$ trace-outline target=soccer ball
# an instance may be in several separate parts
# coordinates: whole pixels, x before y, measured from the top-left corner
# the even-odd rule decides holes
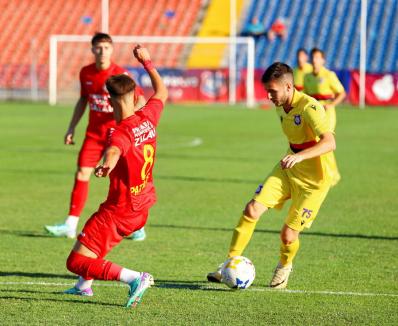
[[[221,281],[229,287],[235,289],[245,289],[249,287],[253,282],[255,278],[255,268],[252,262],[248,258],[241,256],[236,256],[228,259],[223,265],[221,271]]]

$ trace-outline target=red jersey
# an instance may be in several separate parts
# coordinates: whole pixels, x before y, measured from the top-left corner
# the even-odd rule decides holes
[[[82,68],[80,72],[81,96],[88,98],[89,109],[90,109],[88,126],[86,131],[86,135],[96,138],[104,139],[107,137],[107,133],[110,128],[115,128],[116,124],[113,114],[113,109],[109,100],[109,94],[106,89],[105,84],[106,80],[111,76],[124,73],[127,74],[126,70],[112,62],[108,69],[102,70],[97,70],[95,63],[94,63]],[[136,89],[136,97],[143,94],[142,90],[138,86]]]
[[[158,99],[151,98],[144,107],[133,115],[121,121],[117,126],[111,137],[109,146],[115,146],[119,148],[121,152],[121,156],[116,166],[110,174],[110,185],[107,200],[102,204],[102,208],[118,212],[118,215],[127,215],[133,211],[137,212],[142,210],[149,209],[156,201],[156,197],[152,173],[155,158],[156,148],[156,138],[157,134],[156,129],[163,107],[163,103]]]

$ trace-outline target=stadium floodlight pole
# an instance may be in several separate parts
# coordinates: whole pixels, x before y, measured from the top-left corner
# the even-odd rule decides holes
[[[359,100],[360,108],[363,109],[365,108],[365,103],[366,81],[366,55],[367,38],[366,34],[367,28],[367,0],[361,0],[361,16],[360,51],[360,61],[359,84]]]
[[[229,45],[230,49],[229,54],[229,104],[232,105],[236,104],[236,76],[237,78],[236,70],[237,66],[236,61],[236,47],[237,45],[235,41],[236,35],[236,27],[237,23],[236,18],[236,0],[230,0],[230,35],[231,41]]]
[[[112,38],[114,43],[129,43],[152,44],[194,44],[198,43],[207,44],[225,44],[229,45],[233,41],[236,44],[242,44],[247,46],[247,60],[246,103],[249,108],[255,106],[254,91],[254,40],[250,37],[235,37],[233,40],[229,37],[194,37],[172,36],[129,36],[113,35]],[[57,102],[57,51],[58,43],[65,42],[73,42],[88,43],[91,41],[92,35],[73,35],[50,35],[49,72],[49,104],[54,106]]]
[[[101,9],[101,28],[103,33],[109,33],[109,0],[102,0]]]

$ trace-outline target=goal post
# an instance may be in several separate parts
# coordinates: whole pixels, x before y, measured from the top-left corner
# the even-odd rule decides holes
[[[224,66],[220,64],[220,68],[227,68],[229,74],[228,83],[228,101],[231,105],[236,103],[236,94],[237,82],[239,73],[238,69],[246,73],[246,79],[245,90],[246,96],[245,100],[248,107],[252,107],[255,105],[254,84],[255,56],[255,44],[253,39],[249,37],[200,37],[148,36],[129,36],[113,35],[112,37],[115,47],[118,45],[124,48],[123,52],[128,52],[128,57],[130,62],[119,61],[117,55],[118,49],[115,49],[115,62],[120,65],[131,65],[132,59],[132,44],[142,44],[154,47],[150,52],[156,63],[158,68],[176,68],[175,65],[169,66],[159,65],[155,57],[158,51],[156,49],[162,46],[162,51],[166,56],[168,50],[172,51],[173,47],[182,46],[189,50],[194,45],[199,43],[213,45],[221,44],[226,45],[226,58]],[[86,64],[87,57],[83,60],[76,56],[76,50],[80,43],[87,44],[91,41],[93,35],[50,35],[49,58],[49,68],[48,97],[50,105],[55,105],[59,99],[59,80],[67,75],[60,71],[60,66],[68,65],[81,67]],[[243,67],[237,67],[237,54],[244,59]],[[89,47],[85,45],[81,52],[90,55]],[[184,63],[180,63],[177,69],[187,69]],[[60,58],[59,52],[65,48],[64,58]],[[78,79],[76,72],[73,77],[76,82]],[[68,50],[68,44],[73,46]],[[60,61],[65,62],[64,64],[60,65]]]

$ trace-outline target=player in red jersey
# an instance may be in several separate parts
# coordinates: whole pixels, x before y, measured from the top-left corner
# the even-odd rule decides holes
[[[108,280],[116,280],[126,283],[130,286],[129,297],[126,307],[137,305],[145,291],[153,282],[153,278],[148,272],[141,273],[122,267],[104,259],[108,252],[126,236],[144,226],[147,220],[149,210],[156,200],[155,189],[153,183],[152,171],[154,166],[157,133],[156,128],[167,97],[167,90],[157,70],[153,67],[147,50],[138,46],[134,48],[134,55],[139,62],[143,64],[151,79],[154,94],[143,108],[139,110],[134,109],[134,97],[135,83],[129,76],[122,74],[110,77],[106,83],[114,110],[114,114],[117,125],[110,138],[109,144],[106,150],[103,164],[95,168],[95,176],[100,177],[110,176],[110,185],[107,199],[91,217],[85,225],[76,243],[67,260],[67,268],[72,272],[81,276],[74,288],[64,291],[68,294],[84,295],[89,296],[93,295],[91,288],[93,279]]]
[[[89,105],[89,121],[84,141],[79,154],[77,168],[74,185],[71,195],[69,213],[64,223],[52,226],[46,225],[45,228],[49,233],[55,236],[63,236],[75,238],[78,221],[87,199],[89,184],[89,180],[91,175],[104,153],[107,141],[116,124],[113,115],[113,109],[109,101],[109,95],[105,87],[105,82],[109,76],[124,73],[128,74],[126,70],[112,62],[113,44],[111,37],[107,34],[101,33],[96,33],[91,41],[92,49],[96,62],[82,68],[80,72],[81,95],[75,107],[73,115],[66,133],[64,141],[66,145],[73,145],[75,128],[80,120],[85,111],[87,104]],[[135,104],[137,108],[142,107],[145,103],[142,90],[136,86],[135,93]],[[133,234],[132,238],[136,240],[143,240],[146,232],[142,229]]]

